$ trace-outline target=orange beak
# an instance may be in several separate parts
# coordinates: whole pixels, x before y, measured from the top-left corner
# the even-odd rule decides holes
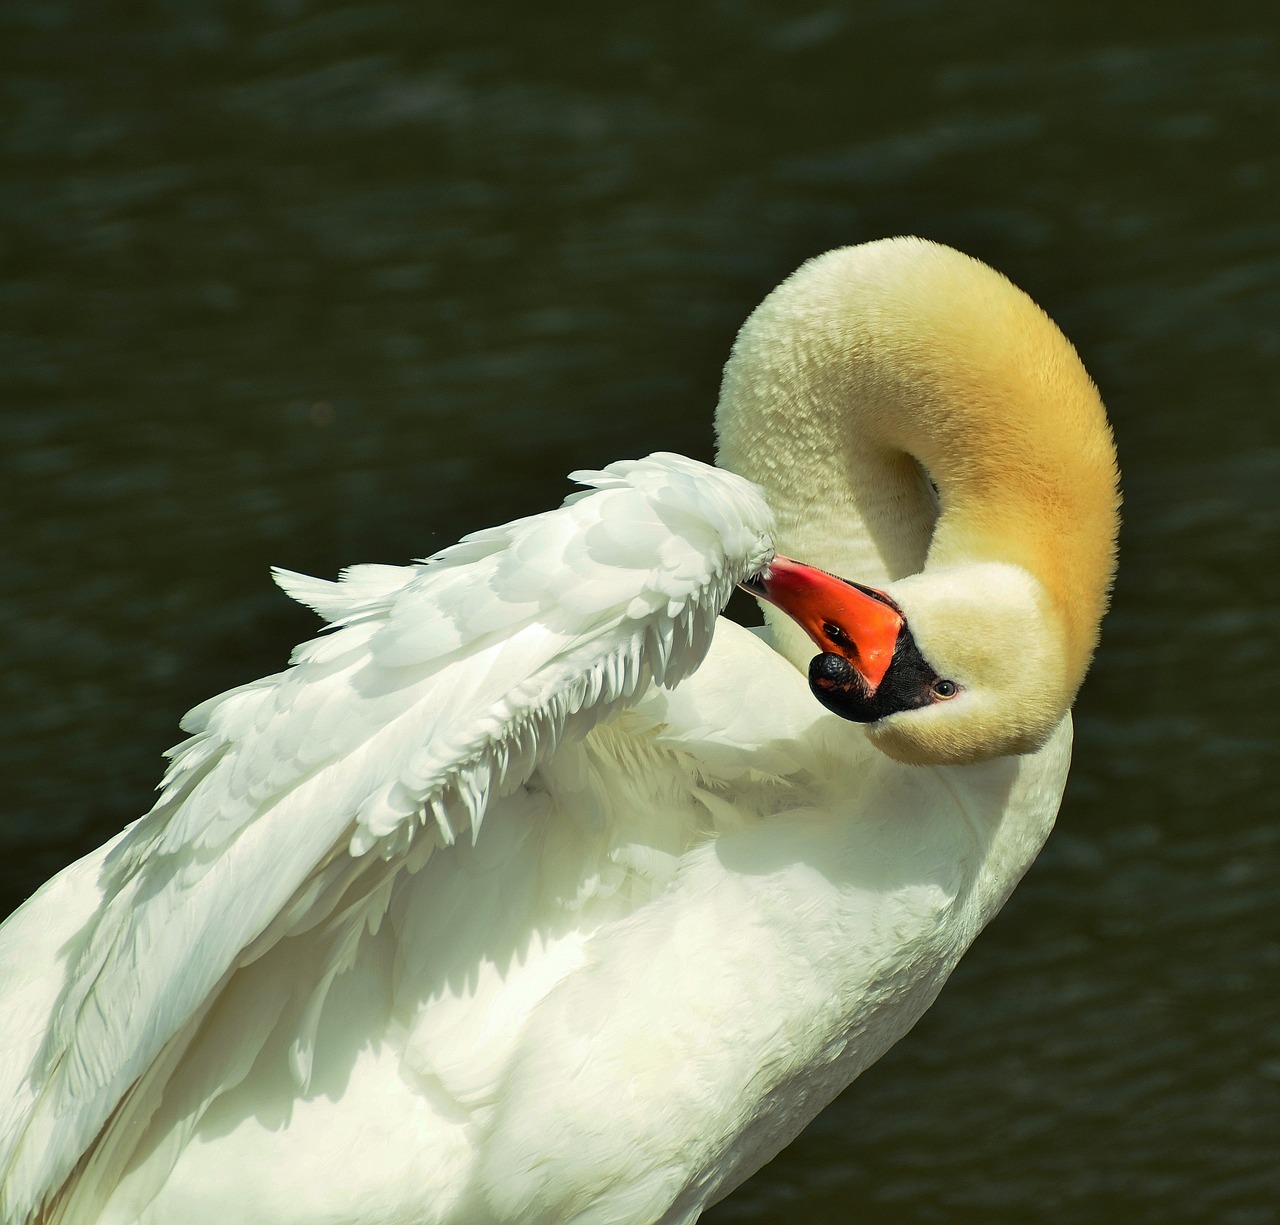
[[[875,693],[889,667],[905,618],[886,594],[778,555],[761,575],[740,585],[747,591],[779,608],[797,622],[824,654],[834,654],[846,659],[866,683],[869,693]]]

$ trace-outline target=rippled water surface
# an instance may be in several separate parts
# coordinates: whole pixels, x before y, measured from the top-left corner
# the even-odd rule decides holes
[[[1275,813],[1280,442],[1280,21],[1273,4],[877,3],[824,7],[769,0],[625,4],[74,3],[12,2],[0,12],[0,622],[4,628],[0,912],[145,807],[181,711],[210,694],[277,668],[313,622],[266,581],[270,562],[329,575],[347,562],[418,557],[472,529],[558,502],[569,468],[665,448],[707,458],[718,373],[738,323],[802,258],[838,244],[909,231],[953,243],[1000,267],[1040,300],[1078,344],[1114,415],[1128,507],[1119,584],[1098,662],[1079,704],[1076,766],[1058,829],[1036,866],[914,1034],[831,1107],[795,1145],[706,1219],[717,1222],[1180,1222],[1258,1225],[1280,1219],[1280,842]]]

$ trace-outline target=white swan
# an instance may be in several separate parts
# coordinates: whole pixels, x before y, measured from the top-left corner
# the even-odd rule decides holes
[[[281,584],[338,628],[295,652],[293,667],[193,710],[154,811],[46,884],[0,931],[0,1217],[9,1222],[282,1224],[690,1222],[788,1143],[829,1100],[912,1026],[1037,853],[1056,814],[1070,755],[1070,707],[1094,647],[1113,569],[1118,496],[1114,455],[1101,401],[1068,342],[1028,298],[988,268],[944,247],[907,238],[840,250],[810,262],[773,293],[744,326],[726,371],[718,419],[723,473],[672,455],[610,466],[562,509],[475,535],[419,567],[355,567],[339,584],[282,574]],[[736,582],[783,609],[764,638],[715,617]],[[772,556],[775,546],[822,569]]]

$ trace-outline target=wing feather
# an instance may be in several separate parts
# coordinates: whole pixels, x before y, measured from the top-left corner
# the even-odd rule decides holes
[[[47,1030],[21,1081],[27,1110],[0,1131],[0,1216],[26,1221],[61,1185],[126,1097],[204,1012],[231,975],[290,932],[343,921],[292,1053],[295,1076],[308,1077],[313,1024],[330,983],[352,954],[351,915],[375,925],[393,872],[466,833],[475,838],[489,802],[518,788],[556,746],[628,706],[652,681],[671,687],[702,662],[719,612],[736,584],[771,558],[772,515],[754,484],[682,457],[659,454],[572,476],[589,488],[570,496],[560,509],[473,534],[412,567],[356,566],[332,582],[277,570],[281,588],[331,622],[327,635],[297,649],[288,670],[230,691],[193,709],[182,722],[191,737],[173,750],[157,804],[101,860],[96,881],[102,900],[86,923],[69,932],[58,984],[44,978],[33,1023],[34,989],[9,1012]],[[38,897],[13,919],[18,947],[24,923],[43,923]]]

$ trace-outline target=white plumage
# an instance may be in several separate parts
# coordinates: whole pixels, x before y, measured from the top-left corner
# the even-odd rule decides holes
[[[189,713],[153,811],[49,882],[0,929],[0,1218],[25,1225],[459,1225],[690,1222],[786,1144],[835,1094],[911,1027],[1038,851],[1053,821],[1069,762],[1069,703],[1089,658],[1110,572],[1116,477],[1100,403],[1061,334],[1005,281],[946,248],[902,240],[834,253],[800,270],[744,327],[721,397],[722,459],[763,484],[666,453],[575,476],[588,487],[557,510],[472,535],[415,567],[355,566],[336,583],[278,571],[280,586],[330,622],[330,632],[296,650],[289,670],[220,695]],[[735,585],[774,566],[775,536],[830,569],[886,587],[856,598],[911,646],[916,672],[882,674],[908,696],[865,729],[823,711],[799,671],[813,647],[716,620]],[[977,345],[936,325],[938,303],[972,296],[1007,330],[1012,319],[1033,343]],[[824,576],[839,605],[813,611],[808,635],[821,644],[853,588]],[[973,453],[937,461],[938,501],[910,456],[929,458],[942,438]],[[975,370],[1001,392],[990,409],[967,393]],[[1000,494],[993,512],[968,496],[975,475]],[[1029,424],[1003,421],[1023,378]],[[943,564],[924,559],[930,533],[948,543]],[[1080,605],[1058,605],[1061,571]]]
[[[278,571],[280,586],[331,622],[332,632],[295,650],[291,669],[212,699],[188,713],[156,806],[109,849],[69,870],[93,875],[102,902],[85,921],[61,930],[71,945],[29,986],[5,991],[6,1038],[17,1037],[10,1015],[29,1017],[29,1030],[4,1064],[3,1095],[21,1103],[0,1133],[5,1219],[24,1219],[61,1184],[141,1076],[121,1117],[147,1116],[163,1087],[144,1076],[176,1044],[183,1045],[235,971],[258,960],[279,941],[321,931],[322,963],[289,1045],[290,1071],[300,1094],[309,1089],[316,1028],[333,978],[352,963],[363,933],[379,925],[400,872],[418,873],[434,849],[478,836],[487,808],[520,788],[557,745],[614,716],[651,683],[676,684],[703,661],[716,617],[738,581],[760,570],[771,556],[771,513],[752,484],[681,456],[656,455],[573,476],[591,490],[570,496],[563,508],[475,534],[413,567],[359,566],[335,583]],[[23,939],[54,910],[39,894],[6,926],[0,964],[10,985],[32,952]]]

